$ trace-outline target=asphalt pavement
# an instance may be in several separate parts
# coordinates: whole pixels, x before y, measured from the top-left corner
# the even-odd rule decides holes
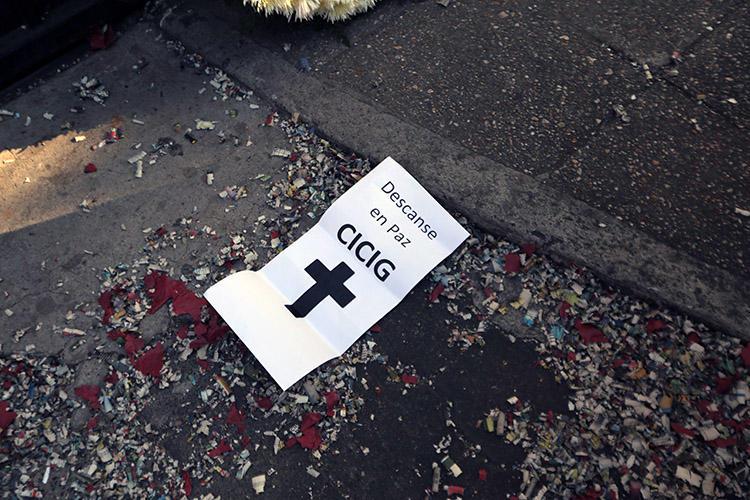
[[[341,26],[289,23],[279,18],[255,21],[239,14],[241,7],[211,10],[211,16],[236,29],[235,39],[249,38],[297,67],[303,57],[317,77],[358,93],[400,119],[411,122],[507,167],[523,172],[705,262],[748,276],[747,220],[734,211],[747,206],[747,92],[746,3],[732,1],[671,5],[655,2],[624,5],[620,2],[529,1],[487,2],[451,1],[446,8],[435,2],[381,1],[375,9]],[[208,13],[189,1],[182,9],[192,8],[193,21]],[[613,109],[622,105],[627,122]]]
[[[503,135],[503,139],[546,146],[558,140],[562,157],[583,152],[612,156],[584,171],[574,155],[569,161],[576,166],[534,176],[531,170],[506,165],[493,155],[482,155],[425,126],[425,121],[410,121],[408,113],[424,104],[424,99],[415,98],[402,109],[357,90],[357,75],[337,81],[331,73],[322,79],[309,63],[318,56],[339,65],[351,62],[356,36],[379,36],[403,16],[428,14],[440,4],[408,15],[411,4],[386,3],[371,12],[372,24],[356,17],[349,26],[281,23],[279,18],[247,17],[231,7],[208,11],[189,1],[166,11],[160,22],[163,29],[289,112],[297,112],[326,137],[377,162],[390,155],[395,157],[446,206],[471,214],[472,221],[493,234],[501,234],[520,244],[531,241],[560,262],[582,263],[612,283],[642,297],[674,307],[722,329],[744,337],[750,322],[747,281],[740,269],[723,270],[711,256],[732,247],[741,249],[747,233],[740,205],[728,212],[728,202],[742,203],[744,192],[730,179],[742,177],[732,148],[712,144],[712,150],[731,157],[725,172],[686,160],[690,154],[706,156],[705,145],[694,140],[683,150],[658,151],[664,142],[684,141],[678,130],[687,120],[678,113],[670,113],[669,132],[653,137],[652,126],[634,123],[624,104],[605,105],[604,118],[593,120],[602,128],[609,126],[620,135],[623,124],[634,124],[628,131],[636,136],[623,143],[619,136],[611,139],[627,149],[606,147],[610,138],[603,137],[565,153],[563,146],[582,142],[574,138],[562,140],[554,132],[542,141],[534,128]],[[516,85],[520,92],[533,95],[541,84],[551,86],[559,70],[578,75],[583,60],[593,67],[598,59],[578,53],[580,61],[552,67],[552,62],[568,56],[569,50],[553,56],[558,42],[542,44],[550,64],[534,66],[538,53],[523,55],[526,45],[516,47],[525,67],[537,67],[540,72],[530,85]],[[569,107],[578,125],[587,109],[594,111],[612,86],[627,84],[628,72],[612,81],[577,77],[559,88],[564,100],[578,94],[591,98],[592,106]],[[699,238],[687,239],[684,244],[657,239],[651,229],[664,227],[677,220],[690,222],[694,228],[710,229],[719,241],[692,255],[689,250],[697,248]],[[620,197],[644,215],[637,230],[634,222],[596,207],[591,194]],[[540,108],[544,93],[537,99],[529,97],[509,112],[515,118],[535,106],[548,113],[561,108],[552,102]],[[633,152],[650,157],[640,160],[662,175],[652,182],[647,171],[618,163]],[[396,81],[412,71],[417,82],[423,73],[406,67],[422,59],[396,54]],[[702,175],[669,170],[667,176],[660,160],[671,166],[676,154]],[[386,46],[395,50],[426,50],[427,46],[414,37],[409,45],[402,39]],[[466,77],[449,87],[451,105],[463,102]],[[547,175],[558,172],[575,181],[576,189],[565,189]],[[489,137],[470,127],[460,127],[484,142]],[[625,60],[611,52],[612,62],[628,70]],[[538,31],[548,24],[559,31],[559,23],[543,23],[536,17]],[[414,29],[403,24],[399,36],[410,36]],[[461,59],[463,72],[477,71],[477,65],[465,64]],[[656,192],[658,185],[674,194],[667,198]],[[418,23],[415,16],[408,25],[430,27],[436,23]],[[374,67],[389,59],[377,56],[369,66]],[[447,27],[446,34],[458,30],[461,23]],[[300,57],[317,46],[315,57]],[[703,192],[718,187],[722,196]],[[592,187],[587,195],[580,196],[584,185]],[[698,120],[690,129],[703,131]],[[705,216],[725,210],[720,218]],[[440,52],[449,59],[455,50]],[[685,197],[690,192],[700,192],[700,196]],[[569,44],[564,33],[559,43]],[[359,50],[372,55],[364,44]],[[699,183],[701,175],[711,184]],[[469,47],[485,47],[481,44],[465,44]],[[627,176],[629,183],[614,175]],[[491,92],[473,96],[489,97]],[[520,150],[508,148],[515,155]]]

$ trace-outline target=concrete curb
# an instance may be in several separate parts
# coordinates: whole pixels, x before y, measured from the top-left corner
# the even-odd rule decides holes
[[[543,253],[561,261],[578,263],[592,270],[606,281],[638,296],[649,298],[688,314],[719,330],[750,339],[750,286],[739,277],[672,248],[565,194],[540,184],[534,179],[450,142],[434,133],[406,122],[373,105],[360,96],[301,72],[270,51],[231,31],[218,29],[222,24],[193,15],[185,23],[177,15],[167,15],[161,22],[162,31],[196,52],[287,112],[297,112],[323,136],[376,162],[392,155],[447,208],[462,212],[481,228],[519,243],[535,242]]]

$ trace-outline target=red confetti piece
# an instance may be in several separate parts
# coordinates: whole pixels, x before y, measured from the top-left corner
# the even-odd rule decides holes
[[[208,305],[207,299],[197,297],[192,291],[186,290],[184,292],[173,298],[172,307],[174,313],[178,315],[185,314],[189,314],[196,324],[201,322],[201,313],[202,307]]]
[[[120,338],[125,338],[126,334],[123,332],[119,330],[113,330],[109,332],[108,332],[107,336],[112,340],[116,340]]]
[[[716,391],[720,394],[725,394],[729,392],[732,386],[734,381],[734,377],[723,377],[721,378],[717,378],[717,382]]]
[[[208,341],[204,338],[200,338],[193,340],[189,345],[190,348],[196,350],[203,346],[208,344]]]
[[[119,376],[117,372],[115,371],[111,371],[105,378],[105,382],[110,383],[108,384],[115,385],[119,380]]]
[[[445,289],[444,285],[438,284],[432,291],[429,297],[429,301],[434,303]]]
[[[151,300],[151,306],[148,312],[151,314],[157,312],[171,297],[172,299],[188,291],[187,290],[184,282],[168,278],[165,273],[153,272],[144,277],[144,284],[146,289],[146,293]]]
[[[88,36],[88,40],[90,44],[90,49],[95,50],[107,49],[116,41],[116,35],[111,26],[105,24],[105,25],[92,31]]]
[[[265,119],[264,125],[268,126],[272,124],[274,115],[274,113],[272,113],[268,115],[266,121]]]
[[[583,340],[584,345],[587,346],[592,342],[599,343],[606,343],[607,340],[599,329],[597,329],[593,324],[583,323],[580,319],[576,321],[575,326],[578,329],[579,333]]]
[[[195,326],[194,332],[198,338],[190,343],[190,347],[193,349],[197,349],[206,344],[217,342],[223,335],[229,331],[229,326],[218,326],[218,314],[211,308],[211,316],[208,324],[200,323]]]
[[[738,443],[737,439],[733,438],[717,438],[717,439],[710,441],[705,442],[711,446],[715,448],[726,448],[730,446],[736,446]]]
[[[215,458],[220,455],[224,453],[233,450],[229,444],[226,444],[226,439],[222,438],[221,443],[215,448],[208,453],[211,458]]]
[[[742,349],[741,354],[742,359],[745,366],[750,367],[750,343],[746,344],[744,348]]]
[[[256,398],[255,397],[255,401],[259,406],[260,407],[265,410],[268,410],[274,405],[269,397],[265,396],[266,397]]]
[[[335,391],[331,391],[323,394],[325,398],[327,407],[327,416],[333,416],[334,412],[334,408],[340,399]]]
[[[520,256],[517,254],[506,254],[505,259],[504,270],[508,272],[519,272],[521,267],[520,262]]]
[[[200,360],[199,358],[198,363],[204,371],[208,371],[209,370],[209,366],[207,362],[204,360]]]
[[[463,495],[464,493],[464,487],[456,486],[449,486],[448,489],[448,496],[457,495]]]
[[[92,173],[97,172],[97,167],[92,163],[88,163],[84,168],[84,173]]]
[[[158,343],[155,348],[151,349],[134,361],[135,368],[145,375],[150,375],[154,377],[158,376],[164,364],[163,360],[164,356],[163,354],[162,343]]]
[[[83,385],[74,389],[74,393],[81,398],[89,402],[92,409],[97,410],[100,408],[100,403],[98,399],[98,395],[100,391],[100,387],[93,385]]]
[[[654,318],[648,320],[646,327],[647,332],[650,333],[661,330],[667,327],[668,325],[660,319]]]
[[[732,427],[736,433],[741,433],[745,428],[750,427],[750,420],[746,420],[742,422],[736,422],[732,420],[722,419],[722,424],[728,427]]]
[[[598,491],[592,487],[588,487],[590,488],[580,495],[574,495],[570,498],[577,500],[595,500],[602,497],[605,491],[602,490]],[[637,497],[632,497],[635,498]]]
[[[190,496],[192,492],[192,485],[190,475],[188,471],[184,471],[182,475],[183,483],[183,490],[186,496]]]
[[[226,418],[226,422],[230,424],[236,425],[240,434],[243,433],[246,426],[245,419],[245,414],[244,410],[238,410],[234,401],[231,405],[230,410]]]
[[[695,432],[682,426],[681,425],[676,423],[672,423],[671,426],[674,431],[680,434],[685,435],[691,437],[695,437]]]
[[[401,379],[403,383],[408,384],[415,384],[419,381],[418,376],[411,375],[406,373],[402,373]]]
[[[186,339],[190,328],[188,324],[188,326],[184,326],[179,329],[176,333],[177,337],[181,339]]]
[[[297,437],[292,437],[285,442],[285,447],[291,447],[298,443],[303,447],[310,449],[318,449],[322,441],[316,424],[323,418],[321,414],[316,412],[304,414],[302,419],[301,428],[302,435]]]
[[[532,244],[525,244],[522,246],[522,250],[526,256],[528,258],[529,258],[535,253],[536,249],[536,248],[535,244],[531,243]]]
[[[142,338],[130,333],[125,335],[126,340],[125,347],[125,352],[129,355],[135,354],[137,352],[143,349],[144,346],[144,342]]]
[[[617,368],[623,365],[625,362],[626,361],[621,358],[617,358],[619,359],[615,360],[612,366],[614,367],[612,368]]]
[[[714,421],[718,421],[722,418],[723,414],[723,410],[719,407],[716,411],[710,408],[714,405],[709,401],[704,399],[700,399],[695,401],[695,406],[701,413],[705,417],[710,419]]]
[[[687,338],[688,342],[692,344],[693,343],[697,343],[699,344],[701,340],[700,336],[696,333],[696,332],[692,331],[688,334]]]
[[[308,413],[303,416],[301,426],[302,436],[297,438],[297,442],[304,448],[313,449],[318,449],[322,441],[322,440],[317,427],[317,423],[322,419],[322,415],[316,412]]]
[[[381,332],[381,328],[379,324],[376,324],[372,326],[369,331],[373,333],[379,333]]]
[[[478,476],[481,481],[487,481],[487,471],[483,469],[479,469],[478,472]]]
[[[98,415],[98,413],[88,421],[86,425],[86,428],[90,431],[96,428],[98,424],[99,413]]]
[[[99,297],[98,302],[103,309],[104,313],[102,319],[102,324],[109,324],[110,319],[114,312],[111,301],[112,296],[118,291],[119,287],[115,289],[103,292]]]
[[[0,432],[0,436],[4,435],[7,429],[16,417],[17,413],[9,410],[9,401],[0,401],[0,429],[2,429],[2,432]]]
[[[568,312],[571,307],[571,304],[565,301],[563,301],[559,309],[559,316],[563,319],[567,319],[569,312]]]

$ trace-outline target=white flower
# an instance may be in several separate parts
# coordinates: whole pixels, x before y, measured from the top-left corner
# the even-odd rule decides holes
[[[295,20],[308,20],[317,15],[333,22],[346,19],[354,15],[365,11],[374,6],[377,0],[244,0],[245,5],[250,4],[258,11],[267,14],[281,14],[290,19],[294,16]]]

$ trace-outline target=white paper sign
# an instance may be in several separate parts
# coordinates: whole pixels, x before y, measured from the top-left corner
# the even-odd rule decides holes
[[[400,302],[421,279],[468,237],[468,233],[432,198],[426,190],[395,161],[389,157],[334,202],[317,224],[259,271],[241,271],[230,276],[206,290],[205,297],[284,390],[322,363],[342,354],[365,332]]]

